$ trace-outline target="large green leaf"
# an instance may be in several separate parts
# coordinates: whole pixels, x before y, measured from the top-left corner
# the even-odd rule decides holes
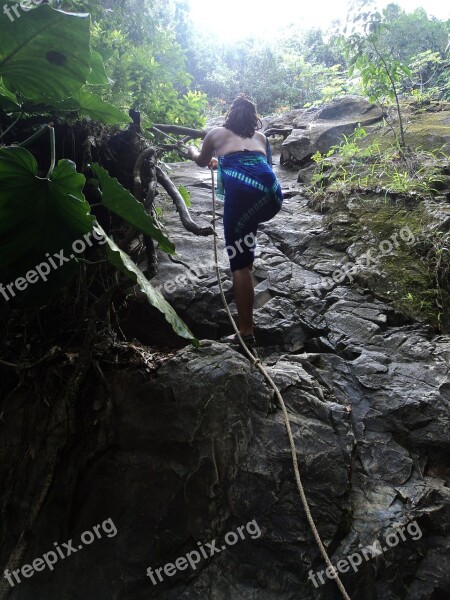
[[[178,190],[184,201],[187,207],[190,208],[192,205],[190,201],[190,193],[186,187],[182,185],[178,185]]]
[[[17,97],[4,86],[0,77],[0,107],[6,112],[15,111],[20,110],[20,106],[19,106]]]
[[[80,103],[72,98],[62,100],[56,100],[46,99],[43,101],[36,101],[24,99],[20,105],[18,98],[3,85],[0,78],[0,107],[6,112],[20,112],[38,114],[46,114],[50,112],[53,114],[61,112],[77,112],[80,108]]]
[[[187,326],[176,313],[172,306],[168,303],[159,291],[151,285],[137,265],[132,261],[130,257],[117,246],[112,239],[108,237],[103,229],[97,223],[94,227],[106,240],[106,251],[108,259],[114,266],[125,274],[138,285],[140,290],[146,295],[149,303],[163,313],[167,322],[171,325],[176,334],[191,341],[194,346],[198,347],[199,343]]]
[[[46,114],[50,113],[53,115],[60,113],[75,112],[79,111],[80,107],[79,102],[69,97],[68,99],[59,101],[36,102],[30,101],[25,101],[22,105],[22,110],[27,113],[38,114]]]
[[[9,283],[20,277],[26,277],[26,273],[42,263],[47,263],[51,267],[46,282],[40,277],[40,281],[28,286],[26,293],[16,295],[26,303],[36,303],[45,302],[52,294],[69,280],[76,271],[77,265],[76,261],[71,259],[79,251],[71,247],[73,243],[92,231],[93,218],[90,214],[90,208],[83,195],[82,191],[85,181],[84,176],[76,172],[75,164],[68,160],[61,160],[54,170],[51,179],[39,177],[36,160],[30,152],[23,148],[14,147],[0,149],[0,267],[3,283]],[[61,264],[63,257],[69,259]],[[50,262],[51,257],[56,267]]]
[[[6,112],[20,112],[20,106],[13,101],[7,96],[0,93],[0,108]]]
[[[19,92],[29,99],[41,101],[45,98],[64,99],[74,94],[85,84],[90,72],[90,16],[86,14],[71,14],[52,9],[46,4],[26,12],[20,9],[20,16],[11,22],[2,14],[0,45],[0,74],[6,87],[13,92]]]
[[[89,116],[93,119],[110,125],[117,124],[128,123],[132,121],[129,116],[108,102],[104,101],[99,95],[90,92],[82,88],[74,97],[80,103],[80,113],[83,115]]]
[[[92,167],[99,181],[102,192],[102,204],[110,210],[138,229],[158,242],[162,250],[171,254],[175,254],[175,246],[162,232],[159,228],[154,225],[153,220],[145,211],[143,205],[127,190],[120,184],[116,178],[112,178],[106,170],[99,165],[94,163]]]
[[[106,73],[104,63],[101,54],[96,51],[91,49],[91,59],[90,63],[91,71],[87,83],[93,85],[108,85],[110,81]]]

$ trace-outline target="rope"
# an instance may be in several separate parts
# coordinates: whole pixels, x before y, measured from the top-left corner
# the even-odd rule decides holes
[[[216,203],[214,173],[211,168],[212,194],[213,216],[212,225],[215,233],[214,238],[214,264],[222,302],[240,343],[252,363],[263,375],[273,390],[278,400],[282,410],[289,441],[295,478],[301,500],[308,522],[320,552],[327,566],[331,567],[335,580],[344,600],[351,600],[340,578],[329,557],[326,549],[323,544],[311,513],[301,479],[296,450],[295,443],[290,424],[289,417],[285,403],[277,386],[270,375],[262,364],[260,358],[255,358],[245,343],[241,335],[227,303],[223,289],[218,264],[217,241],[217,236],[215,231],[216,211]]]

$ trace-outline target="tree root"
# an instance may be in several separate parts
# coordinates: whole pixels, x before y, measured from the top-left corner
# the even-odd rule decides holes
[[[161,168],[157,166],[156,171],[157,180],[163,187],[172,199],[175,204],[182,223],[186,230],[198,236],[205,236],[214,235],[214,229],[210,226],[202,227],[196,224],[192,219],[182,196],[176,187],[167,175],[163,172]]]

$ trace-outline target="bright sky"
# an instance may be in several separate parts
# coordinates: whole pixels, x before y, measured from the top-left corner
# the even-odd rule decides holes
[[[233,0],[224,0],[213,2],[209,0],[190,0],[192,21],[200,28],[206,28],[223,41],[233,41],[239,38],[250,36],[256,37],[269,35],[278,29],[293,23],[302,28],[320,27],[325,30],[335,18],[345,22],[347,12],[348,0],[318,0],[308,3],[297,0]],[[450,18],[449,0],[393,0],[409,13],[421,5],[429,15],[446,20]],[[379,0],[380,7],[388,4],[389,0]]]

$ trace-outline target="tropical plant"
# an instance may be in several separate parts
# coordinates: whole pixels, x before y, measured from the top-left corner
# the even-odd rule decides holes
[[[390,55],[381,51],[379,43],[380,33],[387,27],[383,13],[376,11],[365,11],[361,8],[353,17],[350,33],[341,37],[341,44],[349,65],[349,76],[352,77],[356,72],[360,76],[363,88],[370,101],[383,103],[387,98],[395,103],[399,126],[399,137],[398,142],[401,149],[406,146],[402,113],[400,105],[399,92],[400,83],[405,75],[411,76],[409,68],[404,64]],[[370,3],[364,0],[361,4],[362,7]]]
[[[90,17],[86,14],[72,15],[53,9],[47,5],[42,5],[27,12],[4,28],[0,42],[0,108],[11,114],[63,114],[72,113],[90,117],[111,124],[126,123],[132,121],[127,115],[106,101],[93,91],[93,85],[109,83],[101,56],[90,48]]]
[[[400,152],[396,144],[381,148],[379,142],[375,140],[368,144],[364,141],[367,135],[363,127],[358,127],[354,132],[335,145],[325,154],[317,152],[311,157],[316,165],[311,184],[311,189],[314,195],[339,191],[343,195],[348,194],[357,189],[368,189],[390,194],[418,194],[427,197],[437,194],[446,182],[441,172],[445,165],[445,155],[438,149],[433,152],[425,152],[419,149],[406,155]]]
[[[91,208],[83,193],[86,181],[85,176],[77,172],[75,163],[64,158],[56,165],[55,134],[53,126],[45,126],[19,145],[0,148],[0,271],[4,280],[18,282],[37,265],[56,255],[65,257],[60,266],[32,286],[19,299],[21,305],[40,305],[46,302],[79,271],[80,262],[71,250],[76,242],[99,230],[106,240],[106,258],[142,289],[151,304],[161,311],[178,334],[196,343],[193,335],[172,308],[133,262],[102,229],[91,213]],[[130,121],[129,117],[90,90],[89,85],[107,84],[101,56],[90,48],[90,17],[85,14],[70,14],[42,5],[24,14],[7,29],[0,42],[0,106],[3,110],[19,113],[19,118],[26,113],[62,112],[66,110],[76,114],[89,114],[91,118],[113,123]],[[94,164],[93,169],[99,183],[100,204],[140,230],[145,235],[155,240],[165,252],[174,253],[174,246],[136,199],[101,167]],[[50,136],[49,170],[42,173],[34,156],[24,147],[48,132]]]
[[[440,76],[444,75],[449,65],[449,61],[442,57],[440,53],[427,50],[416,55],[410,60],[409,67],[412,75],[408,82],[409,86],[412,90],[414,97],[419,100],[439,99],[445,95],[446,89],[446,85],[441,85],[444,81],[444,76],[439,82]]]
[[[448,42],[448,26],[445,22],[429,16],[422,7],[408,13],[395,3],[389,3],[383,11],[383,22],[385,26],[379,35],[378,44],[380,51],[383,55],[388,55],[404,64],[410,64],[414,56],[427,51],[436,52],[443,56]]]

